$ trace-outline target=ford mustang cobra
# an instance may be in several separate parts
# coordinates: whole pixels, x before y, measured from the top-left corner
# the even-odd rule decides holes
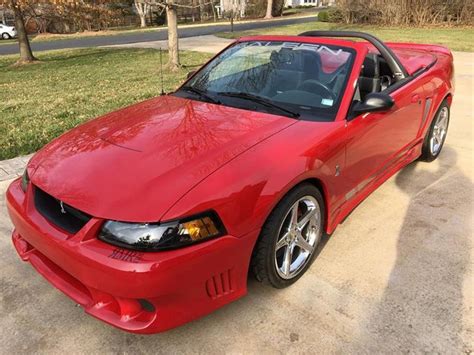
[[[18,254],[51,283],[83,307],[87,313],[118,328],[137,333],[153,333],[167,330],[204,315],[245,295],[249,270],[261,281],[278,288],[287,287],[303,276],[313,262],[322,234],[331,234],[339,223],[369,194],[398,170],[416,159],[431,161],[439,156],[447,134],[453,91],[452,54],[444,46],[385,43],[368,34],[352,32],[315,32],[295,36],[258,36],[239,39],[190,76],[177,91],[111,113],[77,127],[48,144],[31,159],[22,178],[13,182],[7,192],[7,206],[14,225],[13,242]]]

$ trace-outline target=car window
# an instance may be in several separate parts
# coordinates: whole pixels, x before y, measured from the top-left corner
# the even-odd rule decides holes
[[[268,64],[270,60],[270,54],[263,48],[259,48],[250,50],[249,48],[245,48],[235,53],[224,61],[220,61],[210,73],[209,76],[209,80],[213,81],[226,76],[243,72],[262,65]]]
[[[281,105],[304,118],[319,120],[331,120],[335,118],[353,62],[355,52],[352,48],[294,42],[268,41],[250,41],[238,43],[222,53],[196,74],[185,86],[191,86],[201,92],[205,92],[226,105],[250,109],[269,110],[269,105],[256,105],[248,100],[250,95]],[[240,99],[234,95],[230,98],[226,93],[244,93],[248,97]]]

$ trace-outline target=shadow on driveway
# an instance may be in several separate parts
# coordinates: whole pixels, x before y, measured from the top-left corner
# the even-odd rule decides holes
[[[446,146],[440,158],[427,169],[422,170],[417,167],[427,163],[415,162],[403,169],[396,177],[396,184],[402,191],[410,196],[410,201],[397,243],[397,256],[382,298],[368,322],[369,337],[364,344],[368,352],[380,350],[399,353],[417,352],[456,353],[472,351],[462,333],[464,299],[463,284],[470,281],[464,279],[469,267],[471,243],[470,219],[472,199],[466,206],[466,194],[472,193],[472,183],[456,166],[457,156],[455,151]]]

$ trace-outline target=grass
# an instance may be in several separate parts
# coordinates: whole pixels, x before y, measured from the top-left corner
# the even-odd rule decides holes
[[[266,29],[251,30],[231,33],[227,32],[218,33],[217,36],[225,38],[237,38],[248,35],[276,35],[280,34],[289,35],[295,35],[305,31],[314,30],[351,30],[368,32],[377,36],[386,41],[408,42],[445,45],[454,51],[466,51],[470,52],[474,51],[474,27],[436,27],[428,28],[392,27],[344,25],[332,23],[318,22],[274,27]]]
[[[145,99],[153,97],[160,93],[159,52],[153,49],[77,49],[35,53],[42,62],[23,66],[13,66],[17,56],[0,56],[0,160],[14,157],[35,151],[54,138],[73,127],[92,118]],[[183,81],[187,73],[204,63],[212,55],[198,52],[181,52],[181,60],[185,67],[174,73],[164,69],[164,83],[165,91],[172,91]],[[167,61],[167,55],[163,52],[163,62]]]

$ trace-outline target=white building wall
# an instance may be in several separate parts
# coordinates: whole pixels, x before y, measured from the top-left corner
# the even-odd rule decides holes
[[[306,6],[331,6],[335,4],[335,0],[285,0],[285,7]]]
[[[234,11],[234,13],[239,13],[240,17],[245,17],[246,0],[220,0],[220,2],[218,6],[216,6],[217,12],[219,17],[221,17],[222,16],[224,12]]]

